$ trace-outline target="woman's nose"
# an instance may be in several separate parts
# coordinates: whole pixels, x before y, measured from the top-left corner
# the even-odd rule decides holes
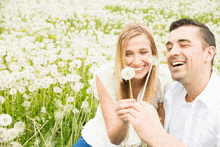
[[[142,61],[139,55],[135,55],[133,60],[133,64],[138,65],[142,62]]]

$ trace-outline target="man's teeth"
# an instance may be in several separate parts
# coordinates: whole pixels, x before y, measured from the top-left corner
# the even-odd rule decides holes
[[[172,66],[176,66],[183,65],[185,63],[181,62],[174,62],[173,61]]]
[[[133,68],[137,71],[142,70],[144,67],[145,66],[138,68]]]

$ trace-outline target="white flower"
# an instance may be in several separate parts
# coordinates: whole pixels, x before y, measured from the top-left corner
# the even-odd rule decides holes
[[[65,108],[65,112],[70,113],[70,112],[73,108],[73,105],[69,104],[67,104],[66,106],[65,104],[64,110]]]
[[[71,103],[72,102],[73,102],[75,98],[73,97],[68,97],[67,100],[67,102]]]
[[[131,67],[127,66],[122,70],[121,75],[124,80],[128,80],[132,79],[135,75],[135,69]]]
[[[65,62],[59,61],[58,64],[59,67],[64,67],[65,66]]]
[[[73,108],[72,112],[74,113],[72,114],[78,114],[79,112],[80,111],[76,108]]]
[[[9,69],[12,71],[17,71],[21,70],[21,66],[17,63],[16,62],[12,62],[9,66]]]
[[[60,100],[55,100],[55,106],[58,107],[62,108],[63,106]]]
[[[46,108],[47,107],[42,106],[41,109],[41,113],[47,113]]]
[[[151,64],[152,65],[159,65],[159,61],[157,57],[156,56],[152,56],[149,60],[149,61]]]
[[[26,90],[25,87],[21,86],[20,87],[19,85],[18,90],[22,95]]]
[[[90,86],[90,87],[86,89],[86,93],[89,94],[95,93],[94,92],[94,88]]]
[[[69,65],[72,69],[72,67],[80,68],[82,64],[82,61],[78,59],[79,60],[75,60],[69,63]]]
[[[26,100],[23,104],[24,107],[29,108],[31,104],[31,102],[27,101]]]
[[[4,85],[0,85],[0,91],[3,91],[4,89]]]
[[[5,100],[4,97],[0,96],[0,103],[3,104]]]
[[[9,92],[10,95],[14,95],[18,92],[17,91],[15,88],[11,88]]]
[[[9,140],[9,135],[6,129],[5,130],[1,129],[0,128],[0,132],[2,132],[0,136],[0,142],[5,142]]]
[[[58,120],[63,118],[63,116],[64,116],[62,111],[56,111],[55,114],[55,119]]]
[[[20,143],[16,142],[10,142],[10,146],[13,147],[22,147],[22,145]]]
[[[88,109],[89,108],[89,104],[87,100],[85,100],[82,102],[81,109]]]
[[[75,82],[74,86],[73,84],[70,85],[71,89],[75,91],[75,92],[79,92],[84,86],[84,84],[80,82]]]
[[[0,51],[0,56],[5,56],[6,55],[6,51],[2,49]]]
[[[1,136],[6,132],[6,128],[0,128],[0,136]],[[1,141],[0,140],[0,142],[1,142]]]
[[[23,132],[25,129],[25,123],[21,121],[17,122],[14,124],[14,129],[17,129],[18,132]]]
[[[12,129],[8,129],[7,131],[9,135],[8,141],[9,141],[16,138],[17,136],[18,138],[18,134],[19,134],[17,130],[18,129],[10,128]]]
[[[63,92],[62,91],[62,89],[56,86],[55,88],[54,86],[54,92],[59,93]]]
[[[4,64],[0,64],[0,69],[6,69],[6,66]]]
[[[7,126],[11,124],[12,122],[12,117],[10,115],[6,114],[1,114],[0,117],[0,125],[3,126]]]
[[[34,92],[36,89],[34,85],[30,85],[32,86],[29,86],[28,90],[31,92]]]
[[[26,99],[30,99],[30,96],[25,93],[24,92],[23,97]]]
[[[67,80],[66,77],[60,77],[58,78],[57,78],[59,83],[62,84],[66,84]]]

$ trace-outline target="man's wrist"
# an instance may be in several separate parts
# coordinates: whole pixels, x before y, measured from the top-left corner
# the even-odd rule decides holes
[[[167,135],[169,135],[163,128],[159,128],[155,130],[154,130],[152,134],[148,137],[146,142],[148,142],[146,143],[153,147],[161,146],[165,145],[165,142],[166,138],[170,137]]]

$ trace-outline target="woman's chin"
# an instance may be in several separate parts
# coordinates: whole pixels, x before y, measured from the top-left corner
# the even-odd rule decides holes
[[[145,78],[145,75],[137,75],[139,76],[134,76],[134,78],[132,79],[137,80],[141,80]]]

